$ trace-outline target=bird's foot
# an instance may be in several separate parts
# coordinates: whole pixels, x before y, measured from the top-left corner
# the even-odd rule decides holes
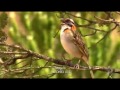
[[[74,69],[80,69],[80,59],[77,64],[74,65]]]
[[[74,67],[74,69],[80,69],[80,65],[79,64],[75,64]]]

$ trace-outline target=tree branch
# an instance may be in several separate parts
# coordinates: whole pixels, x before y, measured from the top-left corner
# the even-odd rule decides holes
[[[24,53],[20,53],[23,55],[14,57],[13,58],[15,61],[14,62],[18,59],[24,59],[30,57],[35,57],[39,59],[42,59],[46,61],[56,63],[54,64],[69,66],[71,70],[72,69],[76,70],[77,69],[75,67],[74,69],[74,64],[69,63],[66,61],[64,61],[60,59],[55,59],[44,55],[40,54],[34,52],[23,48],[17,45],[9,45],[4,43],[0,43],[0,45],[6,46],[9,47],[15,47],[13,48],[18,49],[24,51],[25,53],[24,52],[25,55],[22,54]],[[92,70],[95,71],[99,71],[106,72],[110,73],[108,72],[116,73],[120,74],[120,69],[116,69],[108,67],[94,66],[92,66],[91,69]],[[78,69],[77,70],[90,70],[89,68],[84,66],[80,66],[80,68]],[[10,64],[6,64],[9,65],[14,63],[8,63]],[[6,54],[3,52],[3,53],[1,52],[2,54]],[[9,54],[11,54],[10,52]],[[16,54],[15,52],[14,54]],[[2,64],[4,64],[3,62]],[[41,68],[40,66],[39,68]]]
[[[1,31],[2,37],[0,39],[0,45],[1,47],[14,48],[10,50],[12,51],[1,50],[0,52],[0,56],[3,56],[1,57],[0,58],[0,65],[2,65],[6,67],[10,65],[16,64],[14,63],[19,59],[23,60],[22,61],[26,60],[30,60],[27,58],[34,58],[34,60],[42,59],[48,62],[50,62],[60,65],[68,66],[70,68],[68,69],[75,70],[90,70],[88,67],[84,66],[80,66],[79,69],[74,68],[75,65],[71,63],[68,63],[68,61],[64,61],[60,59],[51,58],[51,57],[40,54],[37,53],[30,50],[28,50],[24,48],[21,46],[15,45],[11,45],[7,44],[4,42],[7,38],[6,33],[5,35],[3,31]],[[104,39],[114,30],[119,26],[120,26],[120,22],[116,21],[111,15],[111,13],[107,13],[107,19],[103,19],[96,16],[95,17],[96,20],[90,20],[82,17],[78,17],[70,13],[65,12],[67,13],[64,14],[68,14],[76,18],[79,18],[88,22],[88,24],[84,25],[80,25],[76,23],[78,27],[87,28],[93,30],[94,30],[94,32],[90,34],[86,35],[81,35],[84,36],[88,36],[95,35],[98,31],[104,33],[104,35],[101,39],[96,42],[94,46],[100,42]],[[115,73],[120,74],[120,69],[111,68],[111,67],[95,66],[91,66],[91,70],[95,71],[98,71],[105,72],[109,73],[109,76],[111,76],[111,74]],[[15,68],[7,70],[7,68],[1,69],[5,71],[5,73],[11,72],[20,73],[22,72],[22,70],[34,69],[51,68],[56,68],[53,66],[48,66],[44,65],[43,67],[35,67],[19,68],[15,69]],[[115,25],[113,28],[107,31],[94,28],[95,27],[91,27],[91,25],[98,24],[104,25],[105,24],[111,24],[111,23]],[[32,74],[31,76],[32,78],[34,74],[40,70],[38,70]],[[3,60],[2,62],[3,57],[7,58],[7,60],[5,61]],[[55,74],[50,74],[49,77],[53,75]],[[118,12],[116,13],[120,15],[120,12]],[[9,56],[7,57],[4,56]],[[62,16],[64,16],[63,14]]]

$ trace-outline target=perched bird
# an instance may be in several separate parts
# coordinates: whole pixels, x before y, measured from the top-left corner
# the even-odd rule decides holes
[[[89,56],[86,46],[81,37],[80,33],[76,30],[76,26],[74,21],[72,19],[68,18],[62,18],[61,21],[62,23],[61,24],[60,39],[62,45],[66,52],[71,55],[75,57],[80,59],[81,60],[82,60],[88,65],[89,69],[90,69],[89,63],[88,62]],[[93,72],[90,70],[90,72],[92,78],[94,78]]]

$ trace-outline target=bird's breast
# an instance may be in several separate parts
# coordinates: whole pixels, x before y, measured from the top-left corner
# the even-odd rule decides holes
[[[67,30],[65,34],[65,32],[61,32],[60,37],[61,43],[66,52],[71,55],[75,57],[80,58],[81,56],[80,52],[78,48],[74,43],[73,41],[73,37],[71,33],[68,31]]]

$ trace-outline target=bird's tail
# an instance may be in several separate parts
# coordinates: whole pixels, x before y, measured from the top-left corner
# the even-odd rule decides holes
[[[93,71],[92,71],[90,66],[88,62],[89,61],[85,61],[87,65],[90,70],[90,71],[91,78],[95,78],[94,77]]]

